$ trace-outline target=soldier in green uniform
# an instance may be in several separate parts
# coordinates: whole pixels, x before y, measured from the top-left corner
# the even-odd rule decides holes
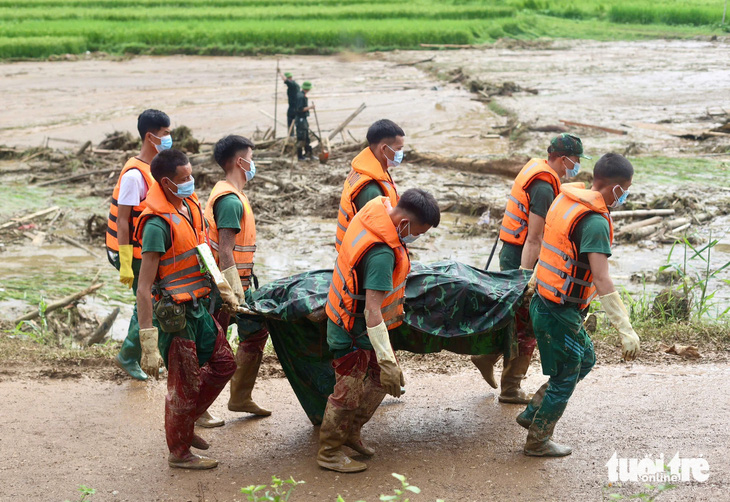
[[[287,116],[287,131],[291,130],[291,136],[294,132],[291,126],[296,117],[298,95],[300,91],[300,88],[296,81],[293,80],[293,76],[291,72],[287,72],[282,75],[281,71],[278,70],[279,74],[282,78],[287,88],[288,105]]]
[[[314,105],[309,106],[307,95],[313,86],[310,81],[304,81],[302,87],[298,94],[296,108],[296,124],[297,152],[299,160],[304,160],[306,155],[310,161],[312,157],[312,148],[310,144],[309,133],[309,126],[308,121],[309,111],[314,109]]]
[[[620,333],[624,359],[628,361],[636,357],[640,349],[639,338],[632,327],[626,310],[609,274],[608,259],[611,255],[613,232],[609,209],[618,207],[626,200],[633,177],[633,165],[621,155],[608,153],[595,164],[593,187],[588,190],[564,185],[547,214],[543,241],[536,270],[536,290],[530,304],[530,316],[540,352],[543,373],[551,378],[540,388],[525,409],[517,418],[517,423],[529,430],[523,453],[529,456],[559,457],[572,453],[571,447],[554,443],[551,439],[556,423],[561,417],[578,382],[589,373],[596,361],[593,345],[583,325],[583,319],[593,298],[598,294],[603,310]]]

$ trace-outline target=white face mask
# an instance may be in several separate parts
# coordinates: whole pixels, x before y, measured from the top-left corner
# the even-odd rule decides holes
[[[399,237],[404,244],[409,244],[415,242],[421,236],[419,235],[415,236],[410,234],[410,222],[407,222],[404,228],[405,232],[405,235],[401,235],[402,233],[399,229],[398,232]]]

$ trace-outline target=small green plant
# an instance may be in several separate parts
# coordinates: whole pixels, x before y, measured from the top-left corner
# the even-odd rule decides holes
[[[396,473],[392,473],[392,476],[402,483],[400,487],[394,489],[394,494],[390,495],[380,495],[379,500],[382,502],[410,502],[409,493],[420,494],[421,490],[416,486],[410,485],[407,480],[406,476]],[[344,498],[340,495],[338,495],[336,502],[346,502]],[[444,502],[443,500],[439,499],[435,502]],[[361,499],[359,502],[364,502]]]
[[[96,490],[88,487],[84,485],[80,485],[78,489],[80,493],[80,497],[77,502],[89,502],[90,498],[89,497],[95,494]],[[69,500],[64,502],[70,502]]]
[[[270,486],[262,485],[251,485],[247,487],[241,488],[241,493],[247,495],[247,500],[253,502],[287,502],[295,488],[300,484],[304,484],[304,481],[295,481],[292,476],[287,480],[282,480],[273,474]]]
[[[47,319],[46,317],[47,303],[42,296],[38,304],[39,316],[39,323],[32,320],[22,321],[17,324],[14,330],[14,334],[17,336],[26,336],[35,342],[42,344],[46,344],[48,341],[49,332]],[[22,329],[27,326],[30,330],[30,332]]]
[[[669,483],[660,483],[654,484],[644,483],[644,491],[629,495],[624,495],[614,492],[608,493],[609,489],[622,487],[621,483],[613,484],[610,483],[603,486],[603,499],[613,501],[617,500],[636,499],[646,502],[653,502],[664,492],[671,490],[677,487],[677,485]],[[671,472],[669,466],[665,465],[664,468],[664,472],[668,477]]]

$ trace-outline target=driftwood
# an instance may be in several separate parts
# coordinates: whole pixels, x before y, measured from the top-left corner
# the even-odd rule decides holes
[[[663,216],[656,216],[651,218],[628,224],[620,228],[616,233],[617,237],[618,236],[625,233],[629,233],[639,228],[659,223],[663,220]]]
[[[469,44],[433,44],[421,43],[419,47],[428,48],[446,48],[461,49],[474,48],[474,46]]]
[[[78,157],[82,155],[92,144],[93,143],[89,140],[84,143],[77,152],[76,155]]]
[[[712,219],[715,215],[715,213],[704,212],[688,217],[677,218],[664,221],[660,223],[641,227],[629,232],[621,232],[621,235],[632,240],[639,240],[650,236],[658,232],[663,231],[667,232],[678,231],[677,229],[685,229],[690,227],[686,226],[694,222],[700,223]]]
[[[438,167],[450,168],[458,170],[478,173],[499,175],[514,178],[529,160],[529,156],[519,156],[507,158],[489,160],[485,159],[475,159],[463,157],[446,157],[441,155],[428,153],[422,153],[414,150],[408,153],[406,160],[410,163],[426,163]]]
[[[587,124],[569,121],[560,119],[562,120],[559,121],[566,125],[579,127],[590,128],[595,129],[614,134],[622,135],[626,135],[628,131],[622,130],[614,129],[601,126]]]
[[[407,63],[400,63],[395,65],[396,67],[407,66],[414,66],[423,63],[430,62],[434,60],[434,59],[433,55],[432,57],[413,62]]]
[[[87,342],[87,345],[91,345],[101,343],[105,338],[107,333],[108,333],[120,311],[120,307],[116,307],[104,320],[94,332]]]
[[[99,258],[100,256],[90,248],[70,237],[60,234],[54,234],[54,236],[64,241],[69,244],[79,248],[90,254],[95,257]]]
[[[29,221],[35,218],[49,214],[55,211],[59,211],[60,210],[59,206],[53,206],[53,207],[38,211],[28,215],[21,217],[13,219],[11,221],[4,223],[0,225],[0,230],[14,226],[24,222]]]
[[[658,216],[668,216],[676,214],[674,209],[650,209],[648,210],[635,210],[615,211],[611,213],[611,217],[615,220],[617,219],[635,217]]]
[[[338,134],[358,115],[366,108],[366,104],[362,103],[358,109],[356,110],[341,123],[333,132],[329,134],[328,139],[331,140]]]
[[[119,167],[105,169],[88,171],[74,175],[57,178],[50,180],[44,181],[35,185],[39,187],[51,185],[66,182],[87,178],[92,176],[97,175],[109,174],[120,170]]]
[[[57,302],[47,305],[45,312],[46,314],[65,307],[96,291],[102,287],[105,283],[99,283],[88,287],[81,291],[67,297]],[[22,321],[31,320],[39,317],[40,313],[38,309],[37,309],[24,315],[18,318],[13,322],[17,324]]]

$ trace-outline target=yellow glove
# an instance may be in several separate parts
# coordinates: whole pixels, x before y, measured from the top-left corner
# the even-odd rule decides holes
[[[246,305],[245,295],[238,271],[236,266],[234,265],[221,272],[223,276],[231,287],[233,292],[238,300],[239,305],[244,306]]]
[[[630,322],[629,315],[622,301],[618,292],[616,291],[600,297],[601,303],[610,321],[618,331],[620,335],[623,349],[623,357],[625,361],[630,361],[636,358],[640,352],[640,339],[632,327]]]
[[[381,370],[380,378],[380,382],[385,391],[389,394],[395,397],[400,397],[402,393],[401,388],[405,383],[402,371],[396,361],[395,356],[390,343],[388,331],[384,321],[376,326],[367,328],[367,333],[376,354],[376,357]]]
[[[160,355],[158,347],[158,329],[154,327],[152,328],[139,329],[140,341],[142,352],[140,362],[141,369],[149,376],[159,379],[159,370],[163,363],[164,363]]]
[[[132,269],[133,251],[133,245],[119,245],[119,259],[120,263],[119,276],[120,283],[127,285],[130,289],[132,287],[134,280],[134,274]]]

